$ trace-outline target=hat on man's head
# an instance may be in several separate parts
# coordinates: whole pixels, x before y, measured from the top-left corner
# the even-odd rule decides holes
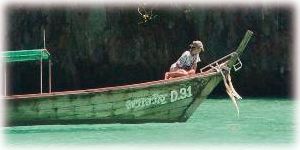
[[[201,41],[197,40],[198,41],[194,41],[189,45],[192,49],[193,47],[200,48],[202,52],[203,51],[204,51],[203,45]]]

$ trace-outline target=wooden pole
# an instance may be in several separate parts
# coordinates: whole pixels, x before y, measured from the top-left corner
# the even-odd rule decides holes
[[[6,67],[4,67],[4,96],[7,96],[7,80],[6,82],[7,78],[6,75],[7,77],[6,72]]]
[[[45,30],[44,28],[43,35],[44,45],[44,49],[46,49],[45,36]]]
[[[43,90],[42,92],[43,85],[42,83],[43,81],[43,75],[42,71],[43,73],[42,60],[42,55],[43,51],[41,51],[41,55],[40,59],[41,57],[40,62],[40,92],[42,95]]]
[[[52,72],[51,74],[51,68],[52,64],[50,63],[52,63],[50,59],[49,60],[49,68],[48,66],[49,70],[48,73],[49,71],[49,93],[51,93],[52,84],[51,83],[51,76]]]
[[[242,53],[247,45],[253,34],[253,32],[249,30],[247,30],[247,31],[239,45],[236,51],[239,55]]]
[[[227,66],[233,66],[237,60],[239,55],[241,55],[246,47],[251,38],[253,34],[253,32],[249,30],[247,30],[247,31],[239,45],[236,51],[235,51],[237,54],[237,56],[233,56],[237,58],[233,59],[227,63]]]

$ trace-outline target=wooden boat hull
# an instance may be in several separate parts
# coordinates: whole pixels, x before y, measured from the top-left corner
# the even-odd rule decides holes
[[[157,122],[183,122],[187,120],[204,100],[218,84],[222,80],[222,75],[217,67],[224,65],[230,68],[234,67],[235,62],[239,61],[239,57],[243,52],[253,33],[248,30],[236,51],[214,62],[207,66],[200,69],[200,73],[190,76],[166,80],[162,80],[138,84],[123,86],[95,89],[59,92],[54,92],[46,94],[40,94],[18,95],[5,97],[6,107],[6,126],[23,125],[50,124],[75,124],[98,123],[134,123]]]
[[[7,126],[20,125],[49,124],[70,124],[101,123],[133,123],[156,122],[182,122],[186,121],[200,104],[210,93],[221,80],[220,74],[214,73],[206,76],[199,74],[193,76],[180,78],[166,81],[164,80],[152,82],[133,85],[109,88],[64,92],[59,92],[48,94],[39,95],[15,96],[7,100]]]

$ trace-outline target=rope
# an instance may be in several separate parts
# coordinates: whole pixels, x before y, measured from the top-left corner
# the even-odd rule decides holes
[[[242,98],[236,91],[233,86],[231,79],[230,72],[230,68],[226,66],[222,67],[218,64],[217,63],[217,67],[212,67],[218,72],[220,72],[223,78],[224,86],[225,84],[226,91],[233,103],[236,109],[237,113],[237,117],[239,118],[239,107],[237,103],[237,100],[241,100]]]

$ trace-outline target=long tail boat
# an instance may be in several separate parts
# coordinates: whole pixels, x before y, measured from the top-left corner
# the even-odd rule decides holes
[[[244,50],[253,33],[248,30],[238,47],[235,51],[212,63],[200,69],[200,72],[194,75],[164,80],[121,86],[93,89],[80,90],[72,91],[54,92],[35,94],[4,96],[6,104],[6,126],[57,124],[79,124],[102,123],[136,123],[159,122],[185,122],[218,84],[222,79],[221,73],[216,67],[225,65],[230,68],[237,70],[241,67],[240,57]]]

